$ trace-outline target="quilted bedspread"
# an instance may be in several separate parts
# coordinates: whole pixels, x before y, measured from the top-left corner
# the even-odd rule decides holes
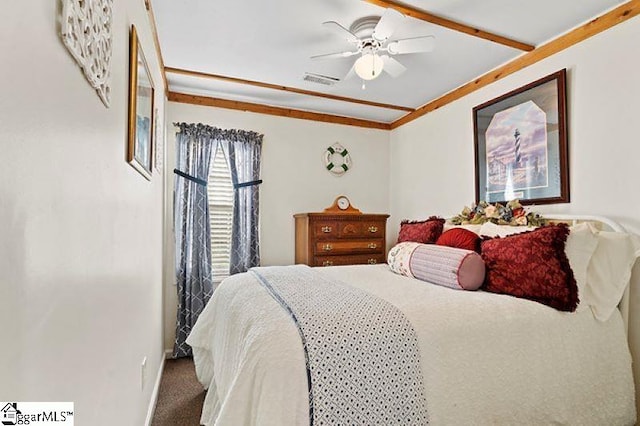
[[[622,425],[635,423],[635,402],[631,360],[622,319],[617,311],[606,323],[595,320],[590,312],[564,313],[534,302],[486,292],[457,291],[394,274],[386,265],[317,268],[326,279],[337,279],[390,303],[400,310],[415,330],[430,424],[439,425],[536,425],[543,424]],[[296,323],[254,273],[233,275],[220,285],[187,340],[193,346],[198,378],[208,390],[201,420],[204,425],[310,425],[309,400],[305,353]],[[356,371],[346,364],[342,366],[345,375]]]

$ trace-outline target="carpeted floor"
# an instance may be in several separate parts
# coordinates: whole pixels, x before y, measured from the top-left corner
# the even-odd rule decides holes
[[[199,420],[205,395],[205,391],[196,378],[193,360],[188,358],[166,360],[159,390],[157,403],[152,426],[200,426]]]

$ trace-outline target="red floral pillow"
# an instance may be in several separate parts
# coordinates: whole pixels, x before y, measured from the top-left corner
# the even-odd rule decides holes
[[[541,227],[533,231],[500,238],[488,238],[481,243],[481,255],[487,267],[487,273],[483,289],[490,292],[507,294],[539,302],[562,311],[575,311],[578,303],[578,291],[574,275],[565,253],[565,245],[569,230],[565,224]]]
[[[453,228],[446,231],[437,239],[436,244],[446,246],[480,252],[480,246],[481,238],[475,233],[466,229],[460,228]]]
[[[442,233],[445,221],[444,219],[433,216],[424,221],[402,221],[397,242],[414,242],[426,244],[435,243]]]

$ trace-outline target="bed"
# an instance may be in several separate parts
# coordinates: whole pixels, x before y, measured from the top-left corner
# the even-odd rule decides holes
[[[323,283],[345,283],[351,291],[385,301],[399,310],[413,327],[419,358],[419,376],[427,415],[411,422],[401,415],[390,421],[363,421],[359,424],[429,424],[439,425],[552,424],[617,425],[636,424],[636,409],[632,361],[627,340],[629,291],[627,286],[618,308],[604,320],[597,320],[589,309],[567,313],[528,300],[480,291],[456,291],[395,273],[385,264],[318,268],[290,267]],[[205,425],[278,425],[341,424],[340,418],[318,417],[319,405],[314,418],[309,373],[309,357],[297,319],[275,295],[265,277],[275,271],[268,268],[229,277],[222,283],[201,315],[187,342],[193,347],[197,376],[207,391],[201,422]],[[350,363],[342,374],[367,374],[367,368]],[[620,225],[602,218],[596,218],[600,226],[622,232]],[[350,325],[355,329],[371,327],[371,321],[361,319]],[[558,218],[575,222],[574,218]]]

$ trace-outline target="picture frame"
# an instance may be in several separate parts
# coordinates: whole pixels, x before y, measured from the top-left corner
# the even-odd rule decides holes
[[[159,145],[161,138],[159,132],[159,125],[161,120],[159,118],[159,111],[157,107],[155,107],[153,112],[155,120],[154,121],[154,127],[153,131],[154,135],[153,140],[153,160],[152,158],[153,168],[157,171],[159,171],[158,164]]]
[[[473,108],[475,168],[475,202],[503,203],[515,199],[526,205],[537,204],[568,203],[570,199],[566,99],[566,68],[556,72]]]
[[[154,113],[154,87],[148,65],[134,25],[132,25],[130,36],[129,79],[129,103],[128,126],[128,140],[127,159],[128,163],[147,179],[151,180],[153,161]]]

